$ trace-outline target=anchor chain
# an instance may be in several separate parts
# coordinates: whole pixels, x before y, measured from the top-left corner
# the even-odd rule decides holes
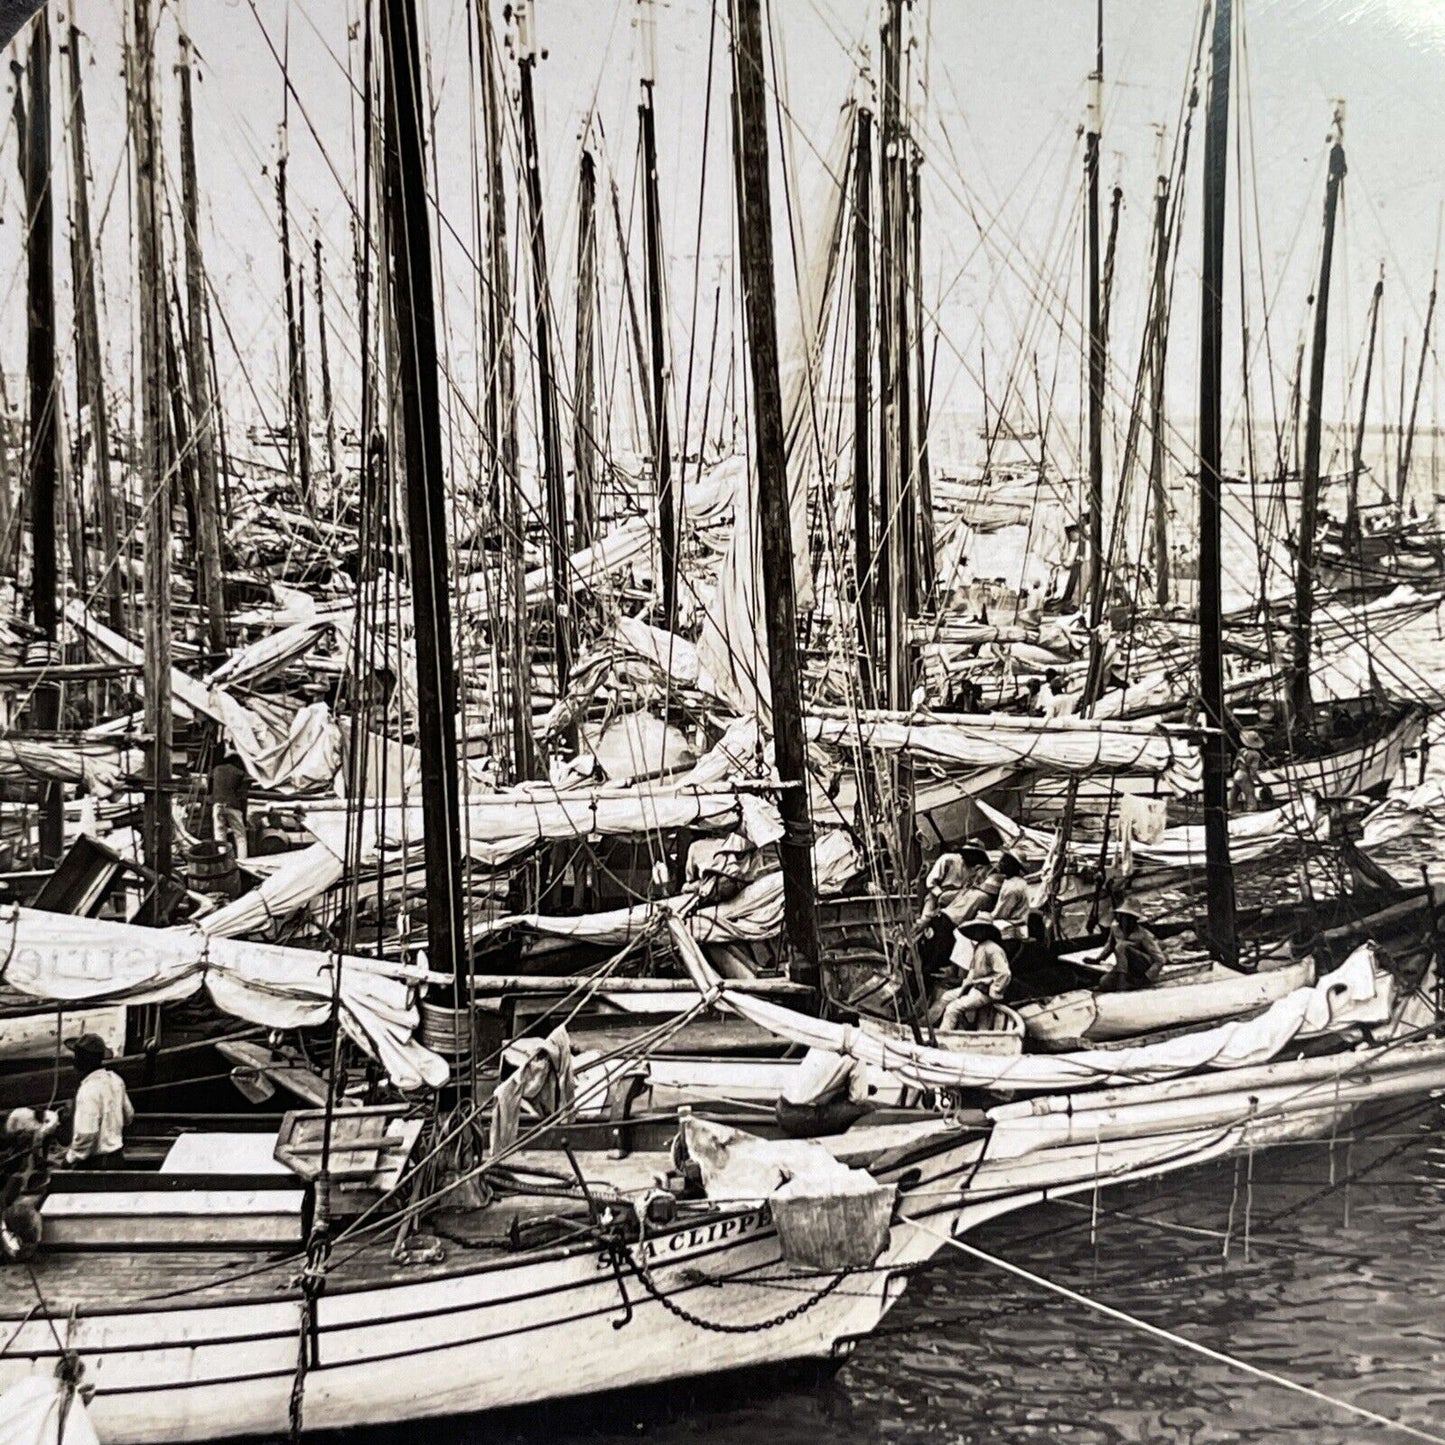
[[[708,1320],[687,1309],[665,1295],[652,1277],[648,1267],[623,1246],[614,1246],[613,1256],[629,1266],[647,1293],[669,1313],[686,1323],[709,1332],[733,1335],[742,1335],[765,1332],[796,1320],[811,1310],[836,1291],[853,1271],[845,1270],[829,1279],[823,1286],[797,1304],[770,1319],[744,1324]]]

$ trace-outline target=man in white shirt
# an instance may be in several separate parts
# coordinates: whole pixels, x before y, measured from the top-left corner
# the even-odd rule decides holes
[[[76,1071],[80,1076],[72,1113],[71,1139],[64,1155],[64,1165],[69,1168],[114,1169],[124,1166],[124,1130],[133,1121],[134,1112],[123,1081],[119,1075],[105,1066],[111,1050],[99,1036],[88,1032],[70,1043]]]

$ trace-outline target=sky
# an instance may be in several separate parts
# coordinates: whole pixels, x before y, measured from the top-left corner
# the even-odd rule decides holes
[[[1225,362],[1233,448],[1242,450],[1242,318],[1251,326],[1251,404],[1265,418],[1282,408],[1298,343],[1308,335],[1331,113],[1343,101],[1349,173],[1335,276],[1326,413],[1333,422],[1350,415],[1371,287],[1383,263],[1387,291],[1376,370],[1377,423],[1398,412],[1403,343],[1412,383],[1445,199],[1445,5],[1433,0],[1237,0]],[[1094,0],[914,0],[910,18],[910,103],[924,164],[923,296],[933,362],[939,452],[960,465],[976,452],[985,374],[991,407],[1033,412],[1034,358],[1057,420],[1060,452],[1077,448],[1081,358],[1082,144],[1093,55]],[[359,179],[360,0],[191,0],[188,20],[199,58],[198,151],[206,264],[225,323],[218,364],[234,424],[279,420],[284,336],[274,180],[287,59],[292,238],[298,255],[322,240],[328,339],[342,420],[357,414],[357,310],[351,228],[364,200]],[[720,414],[736,298],[727,126],[726,5],[707,0],[668,0],[655,6],[659,172],[670,306],[673,414],[689,413],[695,442],[716,292],[723,316],[711,414]],[[623,311],[607,184],[614,176],[640,286],[635,114],[641,65],[636,0],[533,0],[537,38],[546,51],[536,70],[551,279],[564,388],[569,390],[578,157],[584,141],[597,153],[602,177],[603,365],[609,379],[626,369]],[[1111,316],[1110,416],[1114,450],[1127,413],[1143,322],[1159,131],[1175,146],[1201,18],[1195,0],[1106,0],[1102,181],[1123,191]],[[818,229],[842,103],[872,92],[864,72],[876,50],[877,0],[771,0],[778,289],[785,330],[798,311],[798,273],[821,244]],[[465,445],[478,370],[473,232],[476,100],[469,59],[473,0],[423,0],[438,212],[435,216],[452,445]],[[124,0],[50,0],[49,23],[81,27],[94,211],[100,222],[110,384],[123,399],[133,387],[131,236],[123,102]],[[1170,346],[1169,405],[1186,451],[1197,387],[1200,110],[1187,177]],[[0,141],[0,293],[6,304],[0,359],[12,381],[24,372],[23,214],[12,125]],[[177,204],[175,0],[160,6],[159,85],[172,202]],[[57,55],[55,163],[61,323],[69,325],[64,126],[69,100]],[[617,446],[630,445],[633,409],[622,381],[606,382]],[[1435,415],[1435,366],[1427,368],[1422,421]],[[527,281],[522,268],[517,291],[525,325]],[[508,201],[516,261],[516,195]],[[314,365],[315,301],[307,296]],[[28,29],[10,49],[23,59]]]

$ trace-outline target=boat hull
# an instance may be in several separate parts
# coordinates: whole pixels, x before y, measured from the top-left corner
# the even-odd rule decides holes
[[[1016,1005],[1028,1036],[1041,1042],[1058,1043],[1079,1039],[1098,1041],[1127,1038],[1151,1032],[1235,1017],[1267,1005],[1314,981],[1314,963],[1308,959],[1279,969],[1251,974],[1228,973],[1196,983],[1169,985],[1117,993],[1095,994],[1083,989],[1045,1002]]]

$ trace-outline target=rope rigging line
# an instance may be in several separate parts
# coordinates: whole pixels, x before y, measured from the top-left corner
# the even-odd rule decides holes
[[[1052,1294],[1172,1346],[1253,1377],[1365,1421],[1434,1445],[1445,1445],[1445,1437],[1379,1413],[1196,1341],[1056,1282],[952,1236],[948,1236],[918,1220],[908,1220],[919,1229],[978,1262],[1011,1275],[1036,1288]]]

